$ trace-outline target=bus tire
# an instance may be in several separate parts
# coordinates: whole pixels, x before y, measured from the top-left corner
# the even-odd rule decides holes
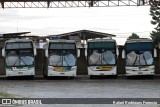
[[[47,75],[43,75],[43,78],[48,79],[48,76]]]
[[[7,80],[11,80],[11,77],[6,77]]]
[[[90,75],[90,79],[94,79],[95,77],[96,76]]]
[[[69,79],[73,80],[75,77],[74,76],[70,76]]]
[[[33,76],[29,76],[30,81],[31,80],[34,80],[34,74]]]
[[[130,79],[134,77],[128,76],[126,76],[126,79]]]
[[[113,75],[113,79],[117,79],[118,77],[118,75]]]

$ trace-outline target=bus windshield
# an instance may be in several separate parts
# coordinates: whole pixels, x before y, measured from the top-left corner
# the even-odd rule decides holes
[[[75,44],[52,44],[54,45],[50,45],[49,54],[49,65],[54,66],[75,66],[76,64],[76,53]]]
[[[130,43],[126,44],[126,65],[131,66],[137,66],[141,65],[139,66],[148,65],[152,65],[154,64],[153,55],[153,43],[151,42],[143,42],[139,43]]]
[[[16,49],[18,50],[6,50],[6,59],[5,59],[6,61],[6,65],[9,66],[29,66],[34,64],[34,58],[33,51],[31,50],[22,50]]]
[[[116,56],[115,52],[116,54],[115,43],[113,42],[99,42],[95,43],[89,43],[88,46],[88,65],[92,66],[96,66],[111,65],[115,65],[116,63]]]

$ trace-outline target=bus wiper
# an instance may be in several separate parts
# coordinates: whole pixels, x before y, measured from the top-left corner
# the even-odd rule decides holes
[[[68,67],[69,65],[64,55],[64,60],[66,63]]]
[[[60,55],[59,61],[57,62],[56,66],[58,66],[58,64],[60,61],[62,56]]]
[[[97,64],[100,59],[100,54],[99,57],[95,64],[96,66]]]
[[[136,61],[138,57],[139,56],[136,56],[136,58],[133,64],[134,66]]]
[[[147,66],[147,62],[145,56],[143,54],[143,57],[145,61],[145,62]]]
[[[25,66],[26,65],[27,65],[24,60],[20,57],[20,61],[21,59]]]
[[[103,58],[106,63],[107,64],[108,64],[107,60],[103,57]],[[104,56],[104,55],[103,54],[103,56]]]
[[[15,66],[20,56],[18,56],[18,57],[14,64],[12,65]]]

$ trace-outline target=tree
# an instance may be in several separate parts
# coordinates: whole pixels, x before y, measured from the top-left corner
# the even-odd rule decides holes
[[[132,35],[127,38],[130,39],[139,39],[139,35],[135,34],[137,33],[132,33]]]
[[[157,45],[160,41],[160,2],[159,1],[151,0],[150,1],[150,6],[151,4],[150,10],[150,14],[152,17],[151,24],[156,26],[152,32],[151,33],[151,37],[153,40],[155,45]]]

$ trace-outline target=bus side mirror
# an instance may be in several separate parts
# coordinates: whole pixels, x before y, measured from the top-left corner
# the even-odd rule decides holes
[[[2,48],[2,56],[5,57],[5,48]]]
[[[77,49],[77,57],[80,57],[80,51],[81,50]]]
[[[48,49],[45,49],[45,57],[48,57]]]
[[[117,46],[116,50],[117,58],[119,55],[119,50]]]
[[[34,49],[34,56],[38,55],[37,54],[37,51],[35,47]]]
[[[157,51],[158,50],[154,49],[154,57],[157,57]]]
[[[122,57],[124,60],[125,56],[125,51],[123,49],[122,53]]]
[[[85,56],[87,59],[87,49],[85,49]]]

